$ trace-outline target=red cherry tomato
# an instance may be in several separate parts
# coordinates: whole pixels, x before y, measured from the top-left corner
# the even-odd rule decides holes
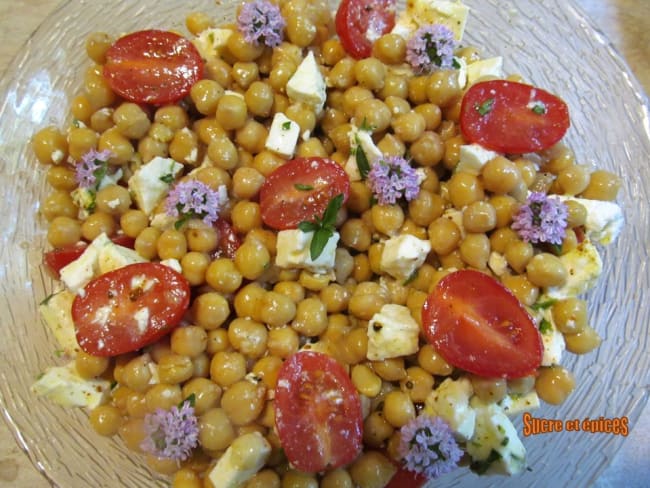
[[[392,30],[395,24],[395,16],[396,0],[342,0],[337,11],[335,21],[336,31],[346,52],[356,59],[371,57],[372,45],[375,40]]]
[[[360,398],[346,371],[336,360],[325,354],[309,351],[295,353],[285,361],[279,372],[275,395],[275,421],[281,444],[289,461],[296,469],[306,472],[319,472],[326,469],[333,469],[349,463],[357,457],[362,447],[362,416]]]
[[[332,160],[318,157],[292,159],[275,170],[266,179],[260,190],[260,203],[262,218],[265,224],[277,230],[297,228],[298,224],[303,221],[313,221],[316,216],[321,218],[331,199],[340,194],[344,194],[344,203],[348,198],[350,184],[348,176],[341,166]]]
[[[235,253],[241,244],[241,240],[233,228],[231,223],[224,219],[218,219],[214,225],[218,234],[218,239],[217,248],[214,253],[214,257],[219,257],[224,256],[232,259],[235,255]]]
[[[420,488],[426,484],[427,478],[417,473],[408,470],[401,466],[398,466],[398,470],[385,488]]]
[[[516,297],[496,280],[480,272],[471,270],[461,270],[452,273],[443,278],[426,300],[422,310],[422,324],[427,339],[449,364],[481,376],[515,378],[530,375],[540,366],[543,348],[540,334],[531,317]]]
[[[551,147],[564,136],[570,125],[569,112],[566,103],[556,96],[534,86],[503,80],[494,80],[474,84],[464,95],[461,106],[460,123],[462,134],[466,140],[496,151],[514,154],[540,151]]]
[[[169,267],[158,263],[135,263],[106,273],[92,280],[84,289],[84,294],[75,297],[72,307],[72,315],[75,326],[77,340],[83,351],[96,356],[112,356],[137,350],[160,339],[178,325],[189,305],[190,297],[190,285],[183,276]]]
[[[136,103],[147,103],[157,105],[175,102],[186,96],[194,84],[203,76],[203,60],[195,47],[189,40],[172,32],[156,30],[143,30],[121,37],[108,49],[103,72],[111,88],[123,98]]]
[[[56,278],[60,278],[60,270],[68,264],[79,258],[86,248],[88,244],[86,242],[54,249],[45,253],[43,260],[47,270],[51,274]],[[115,244],[130,248],[134,248],[134,239],[122,234],[111,237],[111,239]]]

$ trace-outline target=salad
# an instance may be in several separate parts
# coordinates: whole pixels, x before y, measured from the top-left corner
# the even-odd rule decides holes
[[[33,385],[34,392],[67,407],[87,407],[91,424],[100,435],[118,436],[153,469],[173,477],[173,486],[278,486],[290,483],[326,486],[417,486],[456,469],[515,475],[526,468],[526,451],[510,418],[546,403],[561,404],[575,386],[575,379],[560,363],[565,350],[581,355],[595,349],[601,340],[589,324],[584,296],[603,270],[596,245],[614,242],[624,222],[615,200],[620,183],[615,175],[581,165],[561,140],[570,126],[569,109],[559,96],[503,73],[501,57],[481,59],[476,48],[462,45],[468,8],[457,1],[414,2],[402,13],[388,0],[344,0],[333,13],[327,4],[291,0],[277,4],[259,0],[242,4],[232,25],[214,26],[208,14],[188,14],[189,39],[168,31],[144,30],[113,39],[108,34],[92,34],[85,47],[94,64],[86,74],[82,94],[72,102],[70,128],[46,127],[32,139],[37,158],[49,166],[47,178],[53,190],[41,206],[50,223],[44,263],[62,283],[39,307],[69,363],[49,368]]]

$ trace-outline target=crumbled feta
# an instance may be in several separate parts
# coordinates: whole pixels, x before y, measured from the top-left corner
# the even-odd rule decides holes
[[[302,61],[286,85],[286,92],[290,99],[297,102],[301,102],[309,106],[315,111],[318,116],[322,111],[327,97],[325,81],[312,51],[309,51],[307,55]]]
[[[183,165],[170,158],[163,158],[158,156],[139,168],[129,179],[128,186],[138,206],[145,214],[150,215],[156,208],[159,203],[167,194],[171,185],[176,177],[183,168]]]
[[[221,488],[238,488],[242,486],[264,466],[268,457],[271,452],[271,446],[265,438],[258,432],[250,432],[235,439],[225,452],[211,471],[208,476],[213,486]]]
[[[298,229],[290,229],[278,232],[277,237],[277,252],[275,264],[279,267],[284,268],[299,268],[308,270],[314,273],[323,274],[327,273],[333,270],[335,259],[336,249],[339,238],[338,232],[334,232],[327,242],[321,254],[315,260],[311,260],[310,247],[314,232],[304,232]]]
[[[136,311],[133,317],[136,321],[137,330],[140,334],[144,334],[147,330],[149,325],[150,313],[149,308],[143,307]]]
[[[556,287],[550,287],[546,289],[546,295],[551,298],[560,299],[578,296],[593,288],[602,272],[602,261],[598,252],[594,245],[586,239],[575,248],[558,257],[567,270],[567,280],[564,285]]]
[[[284,113],[278,112],[274,116],[265,144],[265,148],[287,158],[293,157],[300,132],[300,126],[295,122],[288,118]]]
[[[222,50],[226,47],[229,37],[233,34],[233,29],[213,28],[209,28],[204,30],[195,38],[191,41],[194,45],[203,59],[208,60],[216,57],[220,57]]]
[[[467,64],[467,81],[470,86],[482,78],[488,76],[493,76],[499,78],[503,78],[503,58],[500,56],[496,57],[480,60]]]
[[[495,403],[485,404],[475,396],[470,403],[476,414],[474,433],[466,446],[466,450],[473,460],[473,465],[476,470],[485,474],[500,474],[513,475],[519,473],[525,469],[526,450],[519,437],[516,429],[501,407]]]
[[[48,368],[45,372],[31,387],[31,391],[38,396],[43,396],[64,407],[86,407],[92,409],[107,401],[111,386],[110,382],[103,379],[84,379],[77,373],[74,360],[64,366]]]
[[[586,235],[591,241],[606,245],[614,242],[619,235],[624,225],[624,218],[622,210],[620,206],[614,202],[563,196],[557,196],[563,201],[571,200],[584,206],[587,212],[587,219],[585,225],[585,231]]]
[[[39,305],[38,309],[46,324],[52,332],[64,354],[73,358],[80,349],[76,339],[76,334],[71,312],[72,304],[74,300],[75,296],[71,291],[63,290],[54,294],[45,300]]]
[[[492,251],[489,256],[488,261],[488,266],[493,273],[497,276],[501,276],[505,274],[508,268],[508,264],[505,256],[495,251]]]
[[[504,412],[509,416],[514,416],[525,412],[529,412],[540,407],[540,400],[538,395],[534,389],[528,393],[521,395],[510,394],[505,396],[499,403]]]
[[[372,138],[372,132],[353,126],[348,135],[350,143],[350,155],[344,167],[344,169],[348,175],[351,181],[361,181],[361,177],[356,158],[356,151],[360,148],[371,166],[375,161],[384,155],[375,144]]]
[[[163,260],[159,263],[169,267],[179,273],[182,273],[182,267],[180,263],[177,259],[171,258],[169,259]]]
[[[375,361],[413,354],[418,351],[419,325],[412,317],[408,308],[404,306],[395,304],[385,304],[369,321],[367,329],[368,342],[367,349],[367,359]]]
[[[500,155],[497,152],[483,148],[481,145],[474,143],[472,144],[461,145],[459,149],[459,161],[455,168],[456,173],[457,172],[461,171],[475,175],[479,175],[483,167],[486,163]]]
[[[416,0],[413,2],[407,2],[407,8],[400,16],[393,31],[408,39],[410,36],[418,27],[430,24],[442,24],[448,27],[454,34],[456,41],[462,41],[469,11],[469,7],[457,1],[443,0]]]
[[[434,390],[426,397],[424,410],[428,415],[439,416],[448,423],[458,438],[462,440],[467,440],[471,438],[474,432],[476,414],[469,404],[470,398],[473,394],[473,389],[469,378],[461,378],[454,380],[447,378]]]
[[[392,237],[384,242],[384,246],[380,261],[380,269],[399,280],[407,280],[421,267],[431,249],[431,245],[429,241],[420,239],[410,234],[403,234],[396,237]]]
[[[109,240],[108,242],[99,249],[98,262],[98,274],[103,274],[125,266],[131,264],[143,262],[147,261],[134,250],[123,246],[118,245]]]

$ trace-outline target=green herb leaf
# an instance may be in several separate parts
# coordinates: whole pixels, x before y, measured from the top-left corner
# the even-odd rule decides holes
[[[118,382],[114,380],[110,383],[110,390],[113,390],[118,384]]]
[[[493,108],[495,103],[495,98],[491,98],[486,100],[482,103],[479,105],[478,103],[475,107],[481,116],[484,116],[491,112]]]
[[[194,216],[190,214],[186,214],[181,216],[174,224],[175,231],[176,230],[178,230],[185,224]]]
[[[310,245],[310,257],[312,261],[315,261],[322,253],[328,241],[333,234],[333,231],[329,228],[322,227],[314,232]]]
[[[545,105],[541,102],[540,103],[539,101],[534,103],[531,110],[536,114],[539,115],[543,115],[547,113],[547,109]]]
[[[170,184],[174,181],[174,177],[172,173],[170,173],[159,177],[159,180],[165,183]]]
[[[343,203],[344,198],[344,194],[339,194],[332,199],[329,203],[323,215],[322,220],[322,227],[333,227],[336,221],[337,215]]]
[[[359,136],[355,137],[357,145],[355,152],[355,157],[357,165],[360,175],[362,179],[366,179],[367,176],[370,170],[370,166],[367,157],[360,144]]]
[[[461,67],[461,65],[456,57],[453,57],[452,62],[452,67],[455,69],[460,69]]]
[[[540,310],[544,310],[549,308],[554,305],[557,301],[558,300],[553,299],[549,299],[549,300],[541,302],[537,302],[531,306],[532,309],[536,311]]]
[[[367,131],[368,132],[372,132],[375,128],[375,127],[368,123],[367,118],[366,120],[365,116],[359,128],[361,130]]]
[[[195,407],[196,399],[196,395],[193,393],[188,396],[188,397],[181,401],[179,405],[178,406],[179,409],[182,408],[185,403],[189,403],[191,407]]]
[[[95,177],[96,180],[95,187],[98,190],[102,180],[106,175],[107,173],[107,163],[106,161],[102,161],[98,159],[95,159],[95,162],[101,165],[92,173]]]
[[[72,123],[73,127],[78,128],[82,127],[81,126],[81,124],[79,120],[75,118],[72,121]]]
[[[291,127],[291,121],[287,121],[283,123],[282,126],[281,126],[283,130],[289,130]]]
[[[509,444],[509,439],[506,435],[501,442],[501,446],[507,446],[508,442]]]
[[[296,183],[294,186],[297,190],[302,191],[310,191],[314,189],[314,187],[310,185],[306,184]]]
[[[492,449],[489,455],[485,460],[473,462],[470,466],[470,469],[478,475],[485,474],[493,463],[501,459],[501,455],[497,450]]]
[[[58,292],[53,292],[55,293],[52,293],[43,299],[39,304],[40,305],[42,305],[47,306],[49,302]]]
[[[65,351],[61,349],[58,349],[54,351],[54,355],[58,358],[60,358],[64,356],[65,355]]]
[[[320,228],[319,224],[312,222],[304,221],[298,224],[298,229],[306,233],[310,232],[314,232]]]
[[[546,318],[542,318],[542,319],[539,324],[539,327],[540,333],[545,334],[551,331],[552,331],[552,325]]]

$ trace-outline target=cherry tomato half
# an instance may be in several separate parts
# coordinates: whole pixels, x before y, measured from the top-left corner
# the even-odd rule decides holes
[[[235,253],[241,244],[241,240],[233,228],[230,222],[220,217],[215,223],[214,226],[218,234],[218,240],[217,247],[213,255],[214,258],[225,256],[232,259],[235,255]]]
[[[410,471],[399,465],[396,473],[385,488],[421,488],[426,484],[427,478],[420,474]]]
[[[464,95],[461,106],[460,123],[462,134],[466,140],[496,151],[513,154],[535,152],[549,148],[562,139],[570,125],[569,112],[566,103],[556,96],[534,86],[503,80],[493,80],[474,84]]]
[[[54,249],[45,253],[43,259],[45,265],[48,272],[54,277],[58,279],[60,276],[60,270],[68,264],[80,257],[88,245],[86,242]],[[130,248],[134,248],[134,239],[122,234],[111,237],[111,240],[118,245]]]
[[[137,350],[156,341],[178,325],[189,305],[190,297],[190,285],[183,276],[169,267],[158,263],[135,263],[106,273],[92,280],[84,289],[84,294],[75,297],[72,307],[72,315],[75,326],[77,340],[83,351],[96,356],[112,356]]]
[[[122,97],[132,102],[159,105],[175,102],[186,96],[194,84],[202,77],[204,64],[202,58],[193,44],[187,39],[172,32],[156,30],[143,30],[121,37],[108,49],[103,72],[111,88]]]
[[[396,0],[342,0],[337,11],[335,21],[336,31],[346,52],[356,59],[371,57],[373,41],[392,30],[395,24],[395,18]]]
[[[422,323],[426,338],[451,365],[481,376],[515,378],[530,375],[540,366],[543,348],[540,334],[531,317],[517,298],[498,281],[480,272],[472,270],[462,270],[451,273],[442,279],[426,300],[422,310]]]
[[[344,203],[348,198],[350,182],[348,176],[341,166],[332,160],[318,157],[297,158],[287,162],[272,172],[267,178],[260,189],[260,203],[262,218],[265,224],[272,228],[279,230],[296,228],[301,221],[313,221],[315,217],[321,217],[332,198],[340,194],[344,194]]]
[[[333,469],[349,463],[357,457],[362,447],[362,415],[360,398],[347,373],[337,361],[328,355],[311,351],[303,351],[293,355],[286,360],[280,369],[275,394],[275,421],[281,444],[289,461],[296,469],[306,472],[319,472],[326,469]]]

